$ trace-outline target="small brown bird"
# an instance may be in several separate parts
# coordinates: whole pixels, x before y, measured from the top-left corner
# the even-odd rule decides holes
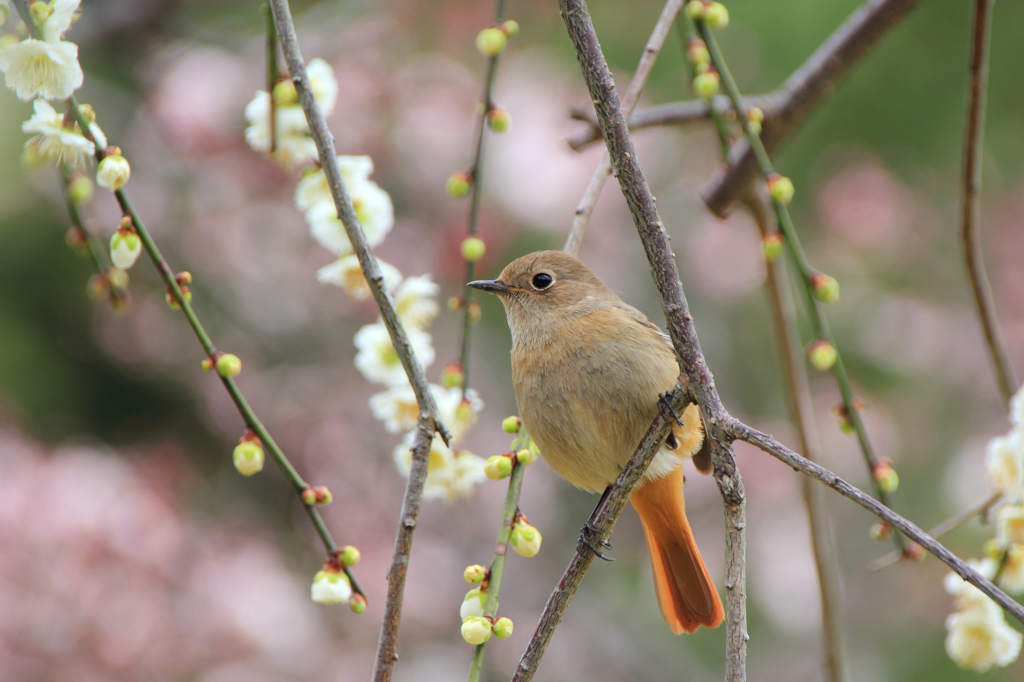
[[[573,485],[592,492],[602,491],[615,480],[659,411],[659,395],[674,388],[680,373],[669,338],[639,311],[620,300],[585,264],[564,252],[544,251],[527,255],[509,264],[496,280],[470,282],[470,286],[497,294],[505,309],[513,343],[511,355],[514,391],[521,418],[551,468]],[[693,632],[700,626],[717,627],[723,619],[723,606],[702,560],[684,510],[682,460],[690,456],[701,473],[711,472],[710,450],[706,449],[699,407],[690,404],[649,467],[630,500],[640,515],[651,558],[657,596],[662,615],[675,633]]]

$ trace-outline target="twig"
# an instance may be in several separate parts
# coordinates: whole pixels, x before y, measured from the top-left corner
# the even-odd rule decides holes
[[[820,448],[815,427],[813,408],[804,359],[800,345],[796,317],[784,260],[776,259],[767,263],[768,275],[766,281],[779,354],[782,361],[782,371],[789,399],[791,418],[796,429],[801,449],[807,459],[815,461]],[[826,668],[829,681],[840,682],[845,679],[840,621],[839,572],[835,557],[830,524],[821,489],[806,475],[802,480],[802,492],[808,516],[811,543],[817,573],[821,606]],[[758,226],[762,238],[774,232],[767,199],[750,188],[742,199]]]
[[[657,105],[642,109],[635,109],[629,119],[629,128],[631,132],[652,127],[687,124],[708,119],[710,115],[709,108],[709,101],[698,99]],[[590,124],[586,130],[568,138],[566,142],[570,148],[577,151],[590,144],[601,140],[601,132],[591,107],[575,106],[569,109],[570,118]],[[745,109],[755,105],[765,111],[765,121],[773,115],[776,98],[772,95],[747,97],[743,100]],[[710,100],[717,109],[725,115],[732,111],[732,106],[727,97],[719,95]]]
[[[818,480],[863,507],[907,536],[946,564],[963,579],[976,587],[1024,625],[1024,608],[990,581],[986,579],[917,526],[868,495],[848,483],[832,472],[806,459],[777,442],[770,436],[762,433],[730,417],[723,429],[730,437],[747,442],[784,462],[795,470]]]
[[[596,547],[608,539],[633,490],[669,432],[671,425],[660,413],[647,431],[627,464],[591,515],[587,523],[589,542]],[[575,553],[548,600],[532,637],[517,666],[511,682],[527,682],[532,679],[554,632],[578,587],[594,559],[594,551],[582,543],[582,536]],[[677,413],[690,401],[681,399],[686,393],[681,384],[673,394],[672,401]]]
[[[776,150],[793,133],[812,110],[831,95],[837,84],[852,68],[888,31],[908,14],[922,0],[869,0],[851,15],[786,81],[771,97],[778,97],[778,105],[764,121],[762,137],[769,152]],[[756,159],[751,146],[742,141],[733,148],[727,165],[712,176],[700,192],[709,210],[720,217],[725,215],[744,189],[759,174]]]
[[[962,239],[969,278],[982,328],[994,367],[997,383],[1005,401],[1009,402],[1018,386],[999,326],[992,294],[984,266],[980,235],[980,195],[982,180],[982,158],[991,16],[991,10],[994,0],[975,0],[974,22],[971,48],[969,98],[965,134],[963,172]]]
[[[429,454],[434,433],[433,423],[427,415],[421,414],[416,429],[416,434],[412,450],[410,471],[397,532],[392,563],[387,575],[388,591],[373,676],[374,682],[386,682],[391,679],[394,663],[397,659],[396,646],[398,627],[401,617],[402,601],[415,528],[417,524],[425,481],[428,472]]]
[[[268,119],[270,143],[269,152],[272,157],[276,152],[277,141],[276,128],[276,103],[274,90],[278,80],[277,51],[278,39],[273,16],[268,5],[263,7],[266,14],[266,63],[267,67],[266,80],[269,96]]]
[[[469,172],[471,178],[470,189],[470,205],[467,232],[470,237],[477,235],[479,231],[479,216],[482,193],[484,148],[486,136],[488,114],[494,105],[492,93],[501,52],[488,58],[477,132],[477,137],[473,165]],[[472,304],[475,290],[467,284],[475,279],[475,261],[467,260],[465,282],[463,297],[463,314],[462,337],[460,348],[460,368],[463,374],[462,381],[463,399],[469,389],[469,356],[473,322],[472,317]],[[499,24],[504,20],[505,0],[496,0],[495,11],[495,24]]]
[[[778,224],[784,236],[786,248],[797,268],[806,309],[818,338],[826,341],[837,351],[832,370],[841,394],[845,415],[853,427],[873,485],[879,499],[888,506],[888,496],[874,476],[877,460],[855,400],[855,396],[840,353],[820,304],[813,295],[815,270],[811,267],[804,252],[785,202],[774,198],[772,202]],[[722,86],[733,103],[734,108],[739,108],[742,104],[741,96],[712,31],[703,21],[698,21],[697,25],[720,77]],[[748,143],[754,151],[760,172],[766,180],[774,174],[771,161],[758,133],[753,129],[747,116],[741,115],[737,117]],[[905,549],[902,536],[894,533],[893,540],[901,552]]]
[[[503,570],[509,542],[516,519],[523,477],[526,465],[513,456],[513,467],[510,477],[500,526],[497,537],[494,556],[488,570],[486,596],[484,607],[484,616],[492,618],[496,615],[499,595],[503,577]],[[486,641],[475,648],[466,682],[478,682],[481,673]],[[512,448],[512,452],[516,453],[521,449],[529,447],[530,440],[525,428],[521,428]]]
[[[414,391],[422,419],[427,418],[447,445],[450,441],[450,433],[442,421],[421,365],[413,350],[403,326],[398,318],[391,295],[386,286],[378,262],[366,240],[341,175],[331,133],[315,100],[299,46],[287,0],[269,0],[284,57],[318,151],[320,162],[330,187],[335,206],[387,328],[393,345]],[[391,617],[382,622],[379,649],[389,641],[384,631],[398,629],[403,591],[389,589],[388,600],[385,610]],[[423,481],[413,482],[411,470],[403,508],[417,509],[422,498]],[[378,650],[377,661],[384,669],[375,671],[375,675],[382,674],[386,680],[394,663],[393,650],[390,657]],[[392,563],[407,564],[412,542],[399,554],[396,540],[396,554]],[[418,477],[425,479],[427,469],[423,468]]]
[[[629,117],[636,106],[644,86],[673,23],[683,4],[683,0],[668,0],[665,5],[656,23],[642,55],[636,71],[620,104],[625,116]],[[575,212],[571,230],[563,251],[577,256],[591,214],[607,179],[611,173],[611,163],[607,151],[595,171],[587,188]]]
[[[295,489],[328,554],[332,555],[339,551],[315,504],[306,504],[301,494],[310,486],[298,473],[252,409],[232,377],[218,375],[247,426],[252,429]],[[114,194],[124,216],[129,216],[144,248],[167,287],[169,292],[184,314],[209,359],[215,362],[219,353],[179,286],[173,270],[164,258],[123,189],[117,189]],[[76,99],[72,96],[66,100],[67,106],[86,137],[95,143],[89,124]],[[353,591],[366,598],[348,567],[343,569],[351,582]],[[95,156],[98,161],[102,161],[107,151],[96,144]]]
[[[993,507],[1003,499],[1002,494],[997,492],[983,498],[932,528],[928,532],[933,538],[938,539],[977,516],[987,516]],[[893,552],[873,561],[869,568],[874,571],[881,570],[908,558],[906,553]]]
[[[703,356],[672,254],[671,245],[639,163],[618,99],[612,77],[604,58],[584,0],[559,0],[559,5],[592,99],[617,179],[634,221],[660,295],[669,333],[685,385],[701,409],[711,447],[715,478],[724,500],[726,535],[726,679],[733,682],[745,679],[746,632],[745,587],[745,500],[742,481],[729,441],[722,432],[721,423],[728,417]]]

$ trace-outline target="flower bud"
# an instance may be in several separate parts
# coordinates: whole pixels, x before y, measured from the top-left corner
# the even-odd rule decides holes
[[[762,127],[762,123],[764,115],[762,110],[758,107],[750,107],[747,111],[747,117],[748,127],[753,134],[760,134]]]
[[[833,367],[838,357],[836,349],[826,340],[820,339],[809,344],[806,350],[807,356],[812,366],[821,371],[827,371]]]
[[[214,366],[214,362],[211,358],[207,357],[201,361],[201,367],[202,371],[207,372],[211,370]]]
[[[86,293],[88,298],[93,301],[98,301],[107,295],[110,290],[110,285],[108,277],[104,274],[96,273],[91,276],[87,282]]]
[[[241,372],[242,364],[237,355],[225,353],[220,356],[216,361],[216,366],[218,374],[222,377],[226,378],[234,376]]]
[[[464,572],[464,579],[469,584],[479,584],[485,580],[489,575],[489,571],[486,567],[476,564],[478,565],[473,565],[467,566]]]
[[[983,552],[986,557],[996,561],[1001,561],[1005,548],[1003,544],[996,538],[989,538],[983,545]]]
[[[708,50],[704,41],[698,38],[694,38],[688,41],[687,46],[686,55],[689,62],[695,66],[708,65],[710,62],[710,55]]]
[[[190,272],[186,271],[182,271],[175,275],[175,281],[181,286],[186,286],[192,284],[193,278]]]
[[[872,470],[872,475],[881,491],[887,493],[892,493],[897,490],[899,483],[899,479],[889,460],[883,458],[874,463]]]
[[[355,546],[347,545],[340,552],[339,559],[344,566],[353,566],[359,563],[361,557],[361,553]]]
[[[349,601],[352,595],[351,584],[347,576],[343,572],[339,572],[328,566],[326,566],[315,575],[311,588],[311,598],[314,603],[328,604],[345,603]]]
[[[461,627],[461,633],[465,641],[472,645],[479,645],[484,643],[490,639],[492,632],[491,623],[486,619],[482,617],[474,617],[465,621]]]
[[[469,173],[463,172],[452,173],[447,180],[446,185],[446,191],[449,197],[456,199],[466,197],[469,193],[472,185],[473,179]]]
[[[274,85],[273,92],[273,97],[275,105],[284,106],[296,104],[298,101],[298,97],[295,85],[293,81],[289,79],[282,79]]]
[[[480,260],[486,252],[486,246],[482,239],[475,237],[468,237],[461,243],[461,253],[464,259],[468,262],[475,262]]]
[[[326,486],[309,486],[301,492],[301,498],[305,504],[309,506],[318,505],[325,505],[329,504],[333,501],[333,497],[329,490]],[[349,565],[348,562],[343,562]]]
[[[525,466],[532,464],[539,457],[539,451],[535,448],[524,448],[516,452],[516,459]]]
[[[461,296],[451,296],[447,301],[447,305],[448,309],[454,311],[460,309],[464,303],[465,299]]]
[[[476,46],[479,52],[484,55],[489,57],[493,57],[501,53],[506,46],[507,42],[506,34],[500,29],[491,27],[483,29],[478,35],[476,39]]]
[[[115,191],[121,188],[128,180],[130,176],[130,166],[127,160],[118,153],[107,155],[98,165],[96,181],[98,185],[108,190]]]
[[[181,307],[172,290],[169,288],[165,294],[165,301],[172,310],[179,310]],[[183,299],[190,305],[192,301],[192,293],[188,287],[182,286],[179,287]]]
[[[111,287],[114,290],[124,290],[128,287],[129,281],[129,274],[124,270],[116,267],[112,267],[108,269],[106,274]]]
[[[501,24],[500,29],[507,37],[515,37],[519,32],[520,28],[518,22],[514,20],[507,20]]]
[[[496,455],[487,459],[484,466],[484,472],[486,477],[492,480],[499,480],[509,476],[512,472],[513,464],[510,457],[503,455]]]
[[[497,133],[507,132],[511,128],[512,122],[511,114],[505,109],[498,107],[492,107],[487,114],[487,119],[488,127],[493,131]]]
[[[815,272],[810,275],[810,282],[814,294],[816,298],[825,303],[833,304],[838,302],[840,298],[840,290],[838,282],[832,277],[823,273]]]
[[[501,617],[495,621],[492,627],[494,636],[500,639],[508,638],[512,635],[513,629],[513,624],[512,620],[506,617]]]
[[[719,74],[712,70],[708,70],[701,73],[697,74],[693,80],[693,88],[694,92],[699,98],[707,100],[719,92],[720,79]]]
[[[265,454],[261,446],[258,441],[250,440],[244,440],[235,447],[233,453],[233,462],[236,469],[244,476],[251,476],[262,470],[265,460]]]
[[[76,205],[87,205],[91,200],[94,193],[94,186],[92,181],[86,174],[77,174],[69,183],[67,189],[68,198]]]
[[[687,3],[685,9],[690,17],[695,20],[699,20],[704,18],[706,13],[706,4],[701,0],[692,0]]]
[[[72,226],[66,231],[65,238],[65,242],[76,254],[83,257],[89,255],[88,242],[88,238],[83,229],[77,226]]]
[[[883,541],[890,537],[892,532],[892,527],[886,521],[876,521],[870,528],[869,533],[872,539],[876,541]]]
[[[783,236],[778,232],[772,232],[764,236],[762,242],[762,246],[766,261],[770,263],[774,262],[781,255],[784,245]]]
[[[912,543],[908,543],[904,551],[904,556],[909,559],[915,561],[919,561],[923,559],[925,554],[924,549],[919,544],[911,542]]]
[[[142,245],[139,237],[135,232],[128,229],[121,228],[112,235],[110,243],[110,258],[113,264],[122,269],[128,269],[135,263],[142,250]]]
[[[729,14],[727,8],[722,4],[718,2],[713,2],[705,8],[704,16],[704,20],[708,27],[718,29],[725,28],[729,22]]]
[[[521,427],[522,421],[518,416],[513,415],[506,418],[502,421],[502,428],[505,433],[512,434],[518,433]]]
[[[367,604],[365,597],[359,594],[353,594],[350,598],[349,603],[350,609],[357,614],[361,614],[366,610]]]
[[[766,184],[768,192],[772,200],[784,204],[789,204],[793,197],[795,189],[792,182],[789,178],[773,173],[767,177]]]
[[[468,591],[460,608],[460,618],[464,621],[468,619],[483,616],[486,597],[486,593],[478,587]]]
[[[481,318],[482,313],[480,305],[477,301],[470,301],[467,311],[467,314],[470,322],[474,324],[478,322]]]
[[[30,15],[38,26],[42,26],[43,22],[49,17],[53,10],[49,3],[38,0],[31,3],[28,7]]]
[[[542,537],[538,530],[521,519],[516,524],[511,534],[511,541],[514,551],[527,558],[535,556],[539,551],[542,541]]]
[[[459,361],[451,361],[443,369],[441,375],[441,382],[444,387],[451,388],[462,386],[465,379],[465,374]]]

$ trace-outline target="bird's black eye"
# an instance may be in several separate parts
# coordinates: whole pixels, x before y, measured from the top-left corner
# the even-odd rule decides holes
[[[539,290],[543,290],[551,286],[554,280],[552,276],[545,272],[541,272],[534,275],[532,279],[532,285]]]

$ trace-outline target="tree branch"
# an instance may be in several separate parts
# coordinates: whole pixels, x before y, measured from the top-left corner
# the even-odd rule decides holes
[[[777,442],[770,436],[762,433],[730,417],[724,429],[728,436],[751,444],[784,462],[795,470],[818,480],[866,509],[898,530],[949,566],[959,576],[979,589],[1024,625],[1024,607],[949,551],[942,545],[914,524],[845,481],[832,472],[806,459]]]
[[[975,5],[970,64],[969,103],[966,117],[963,170],[962,239],[969,278],[980,321],[996,376],[997,383],[1005,401],[1009,402],[1015,393],[1018,385],[999,327],[995,307],[984,264],[980,236],[980,195],[982,180],[982,154],[988,67],[988,49],[990,37],[991,10],[994,0],[975,0]]]
[[[636,106],[644,86],[673,23],[683,4],[683,0],[668,0],[665,5],[648,41],[637,68],[621,103],[624,116],[629,117]],[[574,256],[578,254],[587,224],[605,183],[611,172],[611,163],[607,151],[595,171],[575,212],[571,229],[565,245],[564,251]]]

